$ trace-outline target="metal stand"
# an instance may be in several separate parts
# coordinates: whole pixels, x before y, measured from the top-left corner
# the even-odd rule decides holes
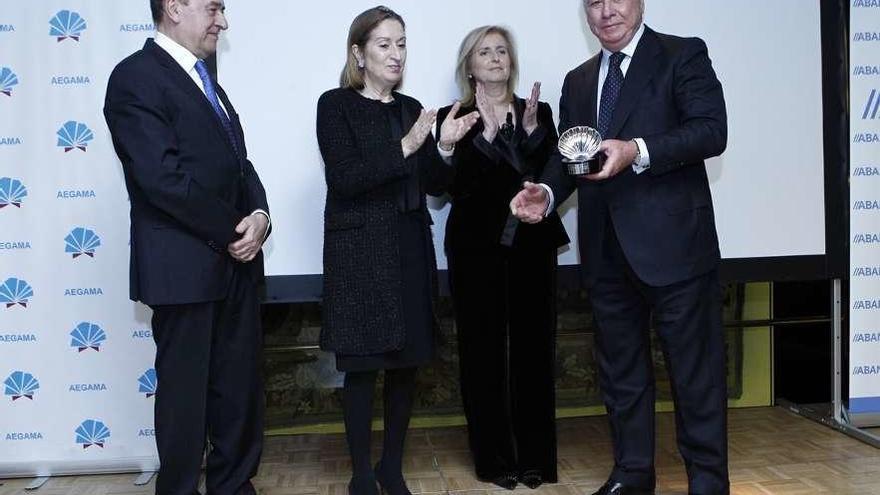
[[[829,404],[816,404],[798,405],[782,399],[778,400],[777,404],[788,409],[794,413],[837,430],[851,437],[880,449],[880,437],[854,426],[850,422],[844,403],[842,390],[843,378],[843,360],[842,349],[843,323],[842,300],[842,279],[832,279],[832,319],[831,317],[833,348],[832,381],[832,401],[829,408]]]
[[[42,476],[33,479],[25,488],[26,491],[31,491],[39,489],[49,478],[49,476]]]
[[[148,484],[152,479],[155,476],[156,472],[141,472],[138,476],[134,481],[134,486],[143,486]]]
[[[843,404],[842,389],[843,378],[842,337],[843,333],[842,294],[842,279],[832,279],[832,324],[834,344],[833,380],[832,415],[835,428],[850,436],[880,449],[880,437],[850,424],[848,413]]]
[[[832,322],[833,355],[832,376],[832,417],[835,422],[840,424],[844,424],[843,411],[842,384],[842,340],[843,326],[842,321],[843,317],[842,312],[842,283],[840,279],[832,279],[832,299],[831,303]]]

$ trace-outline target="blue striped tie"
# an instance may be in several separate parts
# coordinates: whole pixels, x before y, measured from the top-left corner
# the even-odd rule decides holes
[[[237,156],[240,158],[240,154],[237,141],[230,121],[227,115],[221,106],[217,96],[213,81],[210,76],[207,66],[203,60],[198,60],[195,65],[196,70],[202,81],[207,98],[212,107],[220,120],[229,140],[233,147]]]
[[[608,139],[607,133],[611,123],[615,106],[624,78],[624,76],[620,67],[625,55],[619,52],[611,53],[608,72],[602,88],[599,113],[598,118],[598,129],[603,139]]]

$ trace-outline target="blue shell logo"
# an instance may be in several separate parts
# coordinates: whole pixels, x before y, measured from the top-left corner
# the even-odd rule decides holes
[[[5,395],[11,397],[12,401],[22,398],[27,398],[33,401],[33,396],[36,390],[40,389],[39,382],[32,374],[21,371],[15,371],[4,381],[5,389]]]
[[[157,390],[157,379],[156,370],[151,368],[141,375],[138,380],[139,386],[139,393],[145,393],[147,398],[154,396]]]
[[[87,419],[75,430],[76,438],[76,443],[82,445],[84,449],[94,445],[103,448],[105,443],[110,438],[110,429],[101,421],[93,419]]]
[[[58,137],[57,146],[64,148],[65,153],[75,149],[79,149],[85,152],[89,142],[94,138],[93,133],[86,124],[73,121],[67,121],[56,133]]]
[[[20,208],[23,200],[27,195],[27,190],[23,183],[17,179],[6,177],[0,177],[0,209],[10,205]]]
[[[0,287],[0,304],[5,304],[6,308],[9,308],[16,305],[16,304],[26,308],[30,298],[34,295],[32,287],[25,281],[13,277],[7,279]]]
[[[49,22],[50,26],[49,35],[57,38],[57,41],[60,42],[68,38],[78,41],[82,33],[87,27],[86,21],[77,13],[67,10],[60,10]]]
[[[102,344],[106,339],[106,333],[99,325],[87,322],[80,322],[70,333],[71,338],[70,347],[75,348],[80,352],[90,349],[99,352]]]
[[[73,259],[75,259],[82,255],[86,255],[90,257],[94,257],[96,249],[101,246],[101,241],[99,236],[92,230],[82,227],[76,227],[65,238],[65,253],[71,253]]]
[[[4,94],[7,96],[11,96],[13,87],[19,84],[18,77],[10,68],[6,67],[2,67],[0,70],[0,93]]]

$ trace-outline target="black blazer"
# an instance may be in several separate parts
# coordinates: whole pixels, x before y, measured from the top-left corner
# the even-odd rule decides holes
[[[324,217],[323,278],[323,323],[320,340],[322,349],[352,355],[374,354],[402,348],[406,339],[403,322],[401,265],[397,225],[399,212],[396,200],[402,183],[413,174],[418,174],[421,189],[419,211],[424,217],[428,264],[434,270],[436,265],[430,231],[431,218],[427,209],[424,193],[441,195],[453,178],[454,169],[441,161],[433,137],[429,134],[421,148],[409,158],[404,159],[400,140],[393,137],[388,113],[381,102],[365,98],[349,87],[326,91],[319,99],[317,107],[317,139],[324,162],[327,193]],[[411,97],[396,92],[392,94],[402,107],[402,131],[405,135],[418,118],[422,105]]]
[[[452,256],[455,252],[493,250],[503,245],[539,249],[555,249],[570,241],[555,210],[541,223],[532,225],[519,222],[510,213],[509,202],[521,190],[523,181],[532,181],[541,176],[548,159],[556,150],[558,138],[550,106],[540,101],[537,114],[538,128],[529,137],[522,126],[522,118],[525,108],[525,100],[516,97],[513,102],[516,116],[516,124],[512,139],[506,140],[499,135],[490,145],[482,136],[484,126],[481,119],[456,145],[452,160],[456,173],[450,192],[452,204],[446,226],[445,249]],[[437,112],[437,132],[451,109],[448,105]],[[463,115],[476,109],[463,107],[458,114]]]
[[[265,191],[247,155],[239,118],[222,88],[215,83],[218,95],[229,115],[243,158],[238,158],[218,118],[204,94],[173,58],[149,38],[143,48],[120,62],[111,73],[105,99],[104,114],[123,170],[131,204],[130,261],[130,298],[152,305],[192,303],[224,299],[233,268],[238,264],[227,252],[228,244],[240,237],[234,230],[239,221],[258,207],[268,212]],[[263,277],[262,254],[246,265],[247,273],[257,282]]]
[[[694,277],[714,269],[720,258],[711,197],[704,160],[724,152],[727,139],[726,110],[721,86],[712,67],[705,43],[697,38],[683,38],[657,33],[646,27],[627,72],[612,118],[607,138],[623,139],[644,138],[650,156],[651,168],[639,175],[627,168],[612,179],[599,182],[576,180],[567,175],[558,155],[552,159],[541,181],[551,186],[558,206],[577,188],[578,193],[579,243],[585,281],[589,286],[602,271],[606,222],[610,218],[626,258],[639,278],[649,285],[663,286]],[[598,75],[602,52],[566,75],[560,101],[560,133],[573,126],[582,125],[596,126]]]

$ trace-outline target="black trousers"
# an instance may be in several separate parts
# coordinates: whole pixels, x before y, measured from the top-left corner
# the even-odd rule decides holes
[[[261,372],[262,333],[257,292],[253,283],[239,268],[232,278],[226,298],[219,301],[191,304],[153,306],[152,329],[157,348],[155,367],[159,384],[155,398],[155,424],[157,448],[161,464],[156,485],[156,495],[197,495],[202,461],[207,439],[211,443],[206,466],[206,486],[208,494],[255,494],[249,479],[256,474],[262,449],[264,402]]]
[[[483,479],[492,479],[502,474],[538,470],[545,482],[557,482],[554,384],[556,313],[556,249],[526,250],[514,248],[480,252],[449,252],[450,282],[455,309],[460,367],[460,380],[464,411],[467,418],[469,441],[477,476]]]
[[[653,488],[655,483],[654,457],[655,447],[654,415],[655,385],[648,329],[652,322],[662,347],[673,393],[678,448],[684,460],[689,480],[689,494],[729,494],[727,455],[727,423],[726,356],[721,313],[722,294],[716,270],[668,286],[652,287],[641,282],[628,264],[609,220],[605,238],[602,269],[590,291],[596,330],[596,345],[601,389],[611,428],[615,465],[611,478],[632,485]]]

